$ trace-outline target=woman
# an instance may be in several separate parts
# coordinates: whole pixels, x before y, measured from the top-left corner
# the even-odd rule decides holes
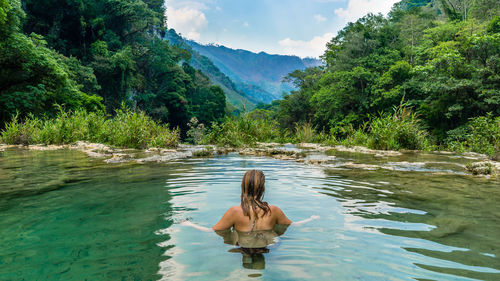
[[[301,225],[315,219],[319,219],[319,216],[312,216],[305,220],[297,222],[293,222],[289,220],[280,208],[262,201],[265,190],[265,177],[262,171],[258,170],[248,170],[245,174],[242,180],[241,187],[241,204],[238,206],[234,206],[228,209],[218,223],[211,228],[202,227],[187,221],[180,224],[188,225],[203,231],[220,231],[233,228],[235,230],[241,232],[248,232],[269,230],[273,230],[276,225]]]

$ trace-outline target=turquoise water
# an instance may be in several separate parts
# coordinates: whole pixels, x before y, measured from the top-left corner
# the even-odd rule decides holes
[[[236,154],[212,158],[179,160],[161,164],[106,164],[76,151],[31,151],[12,149],[0,153],[0,280],[239,280],[243,279],[284,280],[475,280],[500,280],[500,181],[461,175],[455,165],[467,161],[439,155],[407,155],[386,160],[364,155],[338,154],[337,161],[358,159],[362,163],[388,163],[396,166],[413,158],[434,162],[418,169],[376,170],[326,168],[263,157],[240,156]],[[291,226],[268,247],[268,252],[249,255],[243,253],[216,234],[203,232],[178,224],[186,219],[207,227],[215,224],[228,207],[239,204],[239,185],[242,176],[247,169],[262,169],[266,175],[266,201],[281,207],[291,220],[301,220],[313,215],[321,215],[320,219],[299,227]]]

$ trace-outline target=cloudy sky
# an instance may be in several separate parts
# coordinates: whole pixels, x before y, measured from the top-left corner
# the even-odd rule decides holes
[[[166,0],[167,12],[167,25],[188,38],[204,44],[214,43],[237,49],[244,49],[256,52],[262,51],[273,54],[282,54],[297,55],[303,57],[317,57],[324,53],[326,43],[349,21],[353,21],[369,12],[386,14],[397,0]]]

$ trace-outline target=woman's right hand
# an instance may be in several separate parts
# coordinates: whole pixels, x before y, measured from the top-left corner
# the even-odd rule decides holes
[[[193,223],[187,220],[183,221],[179,224],[186,226],[192,226],[193,224]]]

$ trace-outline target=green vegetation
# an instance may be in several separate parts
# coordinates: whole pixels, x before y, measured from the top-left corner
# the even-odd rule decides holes
[[[202,142],[208,144],[215,144],[221,146],[229,146],[234,147],[251,146],[256,144],[256,142],[283,142],[285,138],[283,131],[279,129],[277,122],[269,119],[253,119],[247,114],[246,114],[238,118],[233,117],[233,118],[228,117],[220,124],[214,123],[207,134],[204,137]]]
[[[312,61],[289,57],[290,63],[285,66],[278,57],[268,61],[270,67],[247,63],[246,67],[238,67],[252,59],[270,55],[233,50],[220,46],[202,46],[182,40],[174,31],[166,29],[163,0],[118,0],[64,1],[34,0],[0,0],[0,126],[3,142],[27,144],[36,143],[58,144],[84,140],[105,143],[123,147],[175,146],[181,137],[190,143],[240,147],[254,145],[258,142],[315,142],[329,144],[362,145],[377,149],[444,149],[480,152],[498,158],[500,143],[500,6],[490,0],[470,1],[448,0],[404,0],[396,4],[387,17],[370,14],[346,26],[329,42],[322,58],[324,65],[293,71],[284,80],[298,89],[270,104],[257,104],[253,111],[247,113],[244,105],[239,109],[226,104],[226,95],[243,103],[267,99],[258,96],[259,82],[272,83],[266,77],[276,78],[282,69],[294,64],[299,68],[317,65]],[[241,79],[233,83],[228,77],[242,77],[255,83],[242,86]],[[238,59],[224,66],[221,62],[237,51]],[[173,45],[163,39],[167,36]],[[179,129],[171,130],[166,124]]]
[[[123,108],[118,110],[113,118],[108,118],[104,112],[100,111],[90,113],[84,110],[71,111],[67,112],[60,110],[56,117],[51,119],[39,119],[31,114],[21,123],[17,114],[6,126],[0,136],[1,141],[8,144],[21,144],[25,145],[34,144],[69,144],[79,141],[87,141],[101,143],[121,147],[137,148],[156,147],[176,147],[179,141],[179,130],[170,130],[167,125],[160,124],[149,117],[142,111],[136,112]]]
[[[436,1],[403,1],[395,5],[388,17],[370,14],[346,26],[328,43],[326,51],[322,57],[326,66],[294,71],[285,78],[299,88],[268,107],[258,107],[271,111],[270,118],[278,121],[281,127],[293,131],[304,124],[321,134],[328,133],[328,143],[358,144],[379,149],[427,149],[441,147],[462,151],[469,150],[485,153],[492,156],[499,152],[498,137],[500,129],[495,120],[500,114],[500,7],[486,0],[469,2],[450,0]],[[326,141],[324,137],[310,137],[311,129],[305,138],[301,135],[299,139]],[[392,114],[394,108],[398,108],[402,100],[407,107],[401,107]]]
[[[493,118],[492,114],[488,114],[487,116],[483,116],[471,118],[470,121],[463,126],[449,132],[449,138],[447,142],[450,150],[461,151],[459,152],[469,151],[487,154],[487,155],[494,156],[500,152],[500,116]]]
[[[408,108],[400,106],[392,114],[382,113],[379,117],[371,119],[360,129],[353,131],[351,130],[346,138],[348,141],[343,141],[344,144],[354,143],[359,145],[363,145],[373,149],[390,150],[408,149],[415,150],[425,150],[431,148],[427,137],[428,133],[422,129],[421,121],[417,118],[416,114],[411,112]]]
[[[221,124],[215,123],[202,140],[202,143],[236,147],[247,146],[253,146],[257,142],[281,142],[302,143],[311,142],[332,145],[340,144],[349,146],[354,145],[360,145],[375,149],[390,150],[408,149],[417,150],[425,150],[434,148],[429,141],[428,134],[422,127],[421,122],[415,113],[403,106],[399,106],[392,114],[382,114],[378,117],[369,119],[364,125],[357,129],[351,126],[341,127],[337,133],[333,128],[328,134],[315,129],[311,123],[296,124],[293,130],[279,128],[279,124],[269,116],[270,112],[253,111],[238,118],[228,118]],[[339,134],[343,137],[338,138]]]
[[[0,128],[17,113],[21,119],[31,115],[38,118],[55,117],[59,111],[52,105],[59,104],[70,110],[98,111],[104,109],[113,115],[123,102],[129,108],[142,111],[161,122],[186,131],[188,121],[195,116],[204,123],[222,120],[225,114],[226,102],[224,93],[220,87],[212,85],[207,77],[184,62],[191,58],[187,51],[170,45],[163,38],[166,30],[164,1],[152,0],[104,0],[76,1],[22,0],[0,1],[0,92]]]
[[[208,148],[203,148],[205,149],[195,151],[193,152],[193,156],[196,157],[208,157],[213,156],[214,152],[212,149]]]

